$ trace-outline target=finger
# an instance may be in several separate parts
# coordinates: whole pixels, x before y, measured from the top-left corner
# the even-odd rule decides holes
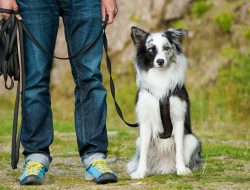
[[[3,13],[2,16],[6,21],[8,19],[10,15],[6,13]]]
[[[16,17],[18,20],[22,20],[22,18],[20,14],[17,14]]]
[[[109,16],[109,20],[108,24],[112,24],[114,21],[115,13],[113,12],[108,13]]]
[[[104,22],[105,21],[106,13],[106,9],[104,5],[102,4],[101,10],[102,8],[101,13],[102,11],[102,21]]]

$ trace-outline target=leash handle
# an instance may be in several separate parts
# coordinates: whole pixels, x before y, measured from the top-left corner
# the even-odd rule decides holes
[[[2,8],[0,8],[0,13],[13,14],[19,14],[19,11],[18,10],[14,10]]]

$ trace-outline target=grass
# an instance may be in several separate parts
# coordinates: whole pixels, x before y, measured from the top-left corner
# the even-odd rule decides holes
[[[211,138],[199,135],[202,129],[195,130],[197,134],[203,141],[203,167],[189,176],[180,177],[175,174],[167,175],[159,175],[151,176],[141,180],[130,180],[125,172],[124,167],[129,158],[132,156],[135,150],[134,144],[137,133],[135,129],[117,128],[109,127],[109,131],[118,131],[109,137],[110,142],[109,157],[114,157],[118,160],[110,162],[111,166],[117,171],[120,177],[120,183],[102,186],[98,186],[93,183],[83,181],[83,172],[77,150],[74,133],[64,132],[56,130],[54,143],[51,149],[53,156],[53,161],[44,186],[40,187],[47,189],[54,189],[58,188],[63,189],[85,188],[92,189],[138,189],[142,188],[147,189],[193,189],[209,187],[208,189],[226,189],[230,188],[234,189],[246,189],[250,187],[250,178],[249,169],[250,151],[247,143],[237,144],[237,134],[234,134],[235,138],[231,141],[224,140],[224,138]],[[1,189],[10,189],[14,188],[19,189],[27,189],[18,186],[17,179],[21,172],[22,158],[18,169],[15,171],[11,170],[9,164],[10,161],[9,148],[5,148],[0,154],[0,168],[3,173],[1,173]],[[0,143],[1,147],[10,147],[10,136],[3,135],[5,141]],[[1,115],[0,120],[4,120]],[[60,127],[56,124],[55,128]],[[247,141],[248,139],[240,139]]]

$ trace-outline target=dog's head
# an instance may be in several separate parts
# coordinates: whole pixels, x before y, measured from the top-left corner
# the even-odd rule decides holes
[[[148,70],[152,68],[165,68],[170,66],[174,62],[177,55],[182,53],[181,43],[183,37],[187,35],[187,31],[182,29],[169,29],[165,32],[159,33],[153,33],[151,34],[141,29],[136,27],[131,27],[131,36],[135,46],[136,50],[136,62],[141,69]]]

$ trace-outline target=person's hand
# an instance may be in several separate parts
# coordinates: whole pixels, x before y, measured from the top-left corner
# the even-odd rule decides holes
[[[108,24],[112,24],[114,21],[114,19],[118,11],[118,7],[116,1],[117,0],[102,0],[102,18],[104,23],[106,14],[110,15],[109,16],[109,19]]]
[[[14,10],[14,11],[18,10],[18,6],[16,2],[16,0],[0,0],[0,8]],[[1,15],[4,19],[8,19],[10,15],[5,13],[4,13],[0,14],[0,17]],[[21,14],[17,14],[16,17],[20,20],[23,18],[19,15]]]

